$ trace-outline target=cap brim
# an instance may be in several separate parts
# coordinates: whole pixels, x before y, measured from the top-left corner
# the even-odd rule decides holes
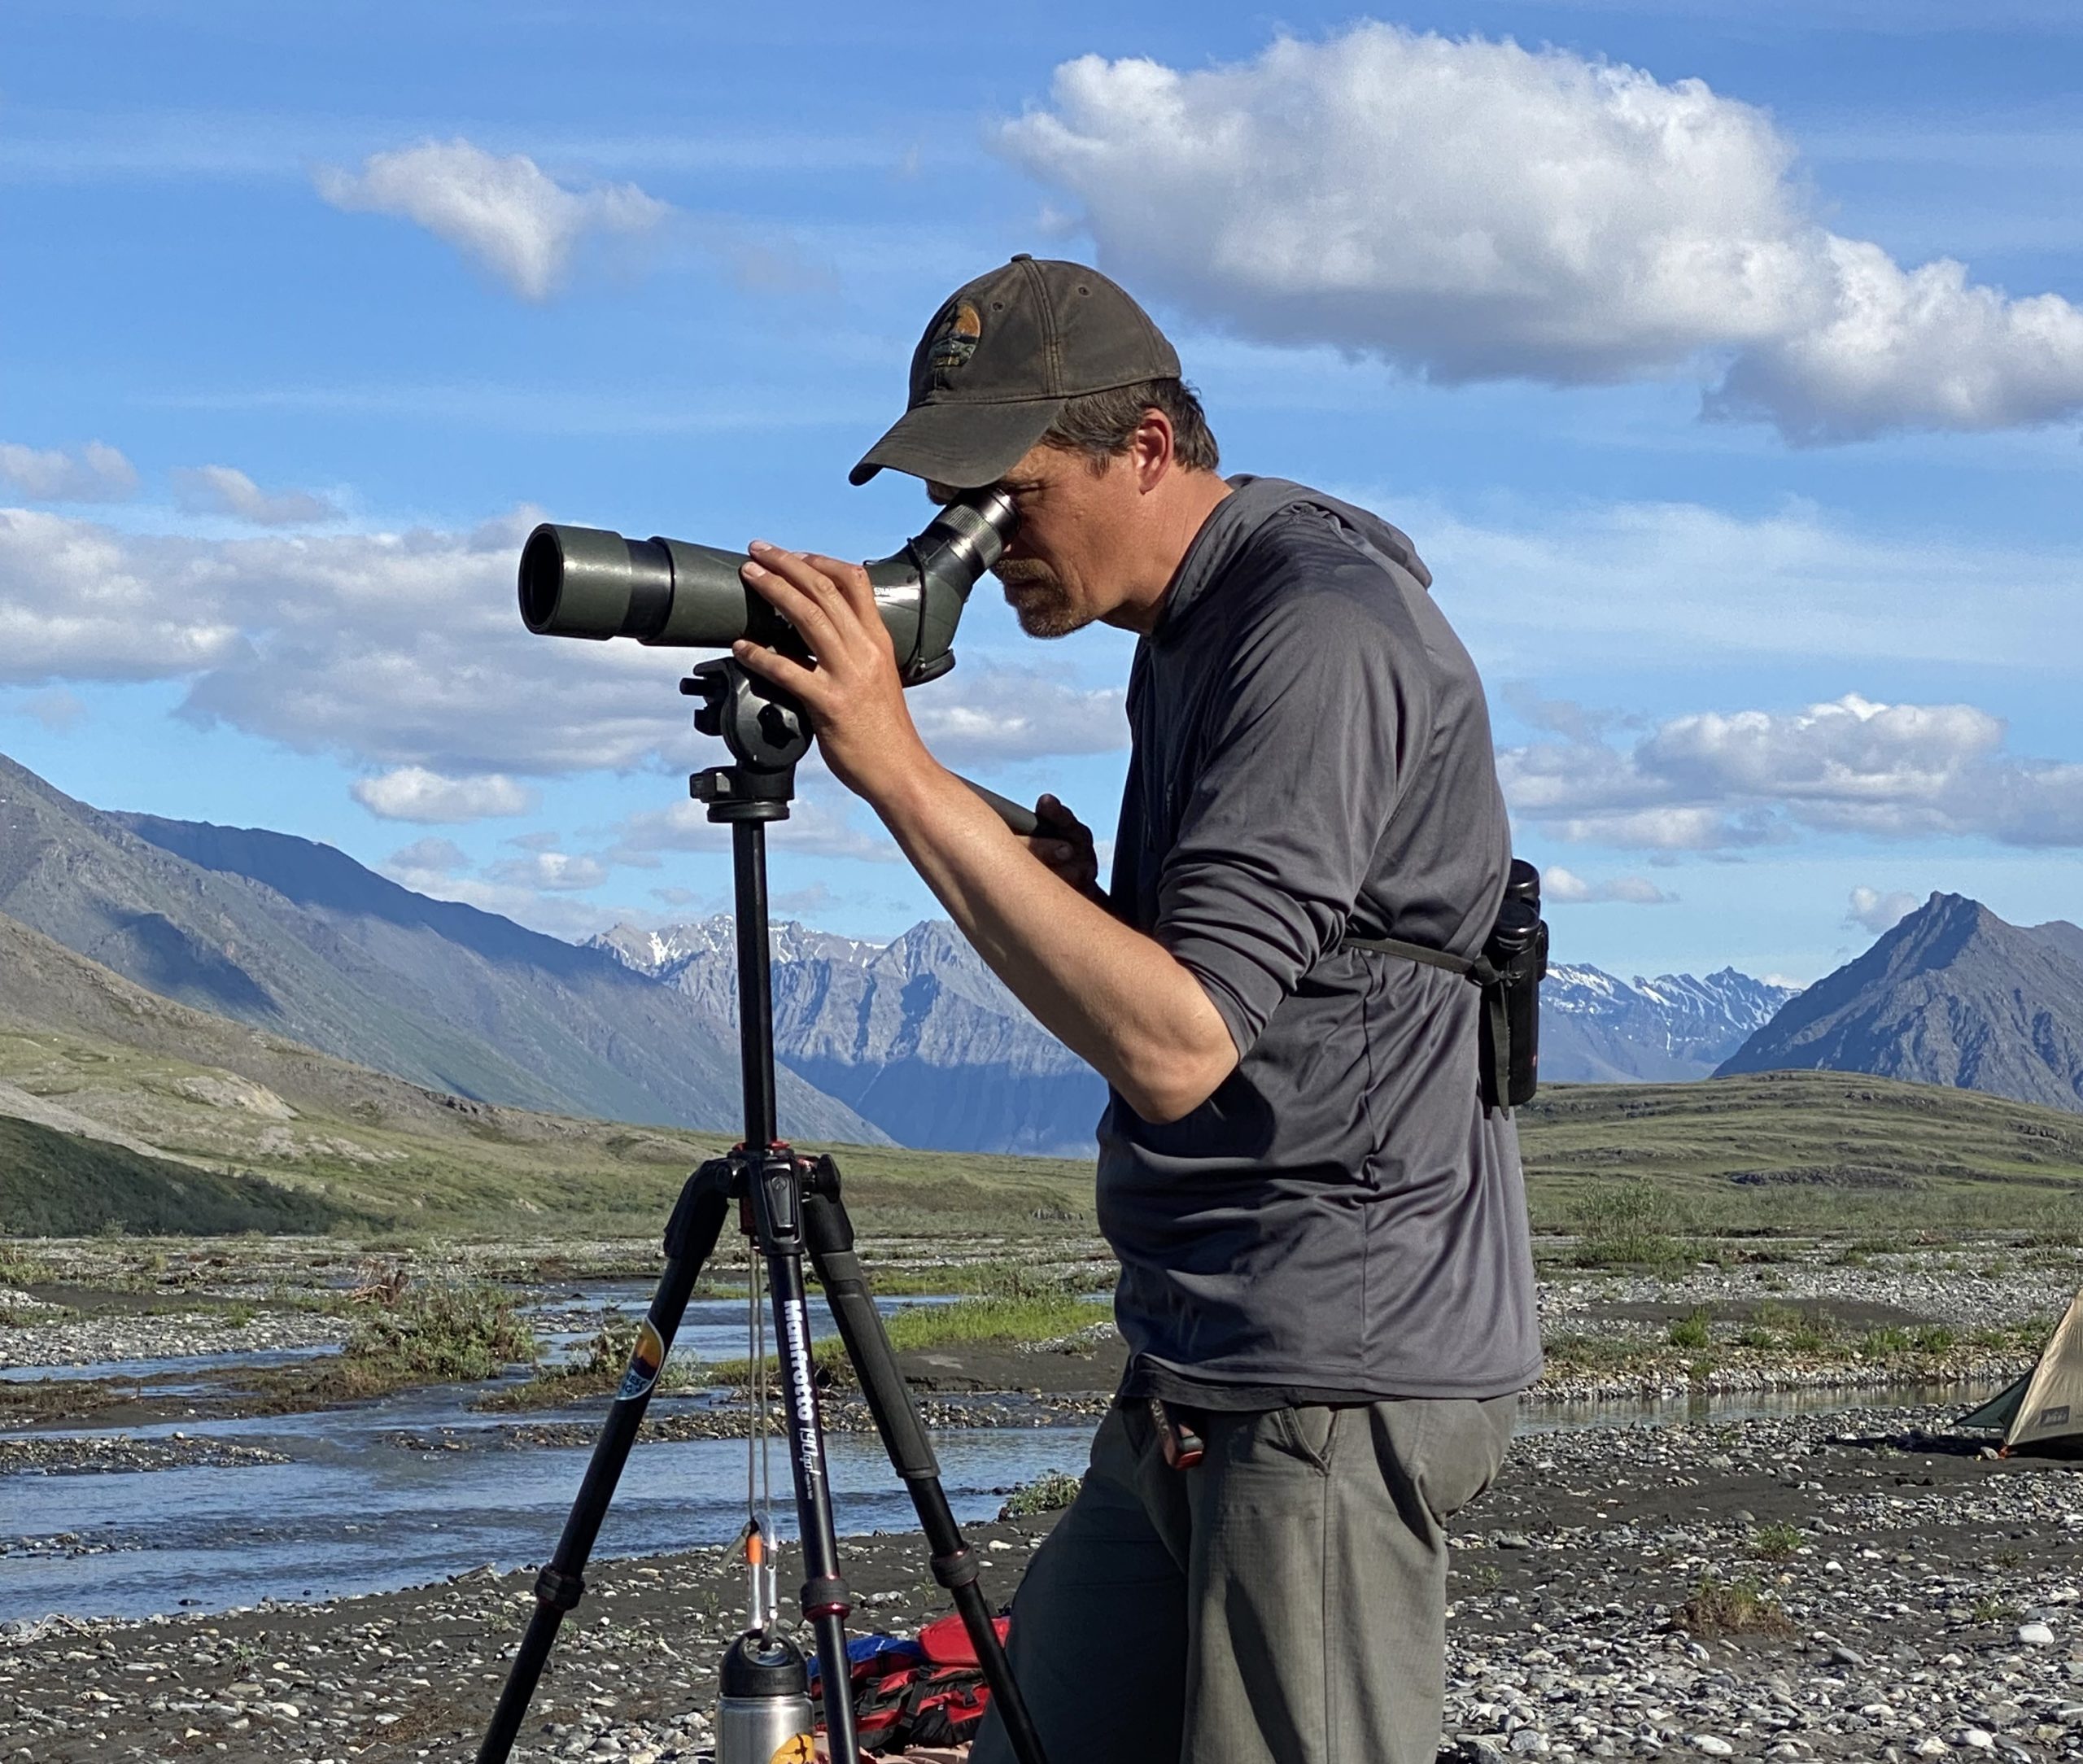
[[[1015,401],[928,403],[907,411],[849,474],[851,483],[860,486],[885,467],[958,489],[976,488],[995,482],[1043,436],[1068,401],[1063,398]]]

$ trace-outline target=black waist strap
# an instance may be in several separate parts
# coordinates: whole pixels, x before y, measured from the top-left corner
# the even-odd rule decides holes
[[[1480,986],[1487,1033],[1483,1037],[1487,1059],[1480,1063],[1490,1068],[1481,1074],[1483,1100],[1491,1107],[1504,1107],[1509,1093],[1509,1028],[1500,974],[1485,957],[1461,957],[1438,949],[1395,939],[1347,937],[1340,946],[1388,954],[1460,975]]]
[[[1446,951],[1395,939],[1348,937],[1342,940],[1342,947],[1359,949],[1395,955],[1421,963],[1468,976],[1474,976],[1478,958],[1457,956]]]

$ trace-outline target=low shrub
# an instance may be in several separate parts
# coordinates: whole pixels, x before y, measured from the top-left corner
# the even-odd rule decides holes
[[[1667,1193],[1645,1182],[1626,1185],[1600,1184],[1581,1196],[1572,1210],[1578,1238],[1577,1260],[1586,1266],[1617,1264],[1669,1266],[1685,1259],[1688,1252],[1679,1237],[1684,1225],[1675,1202]]]
[[[1063,1471],[1050,1470],[1033,1481],[1016,1487],[1002,1507],[998,1517],[1001,1521],[1039,1515],[1067,1509],[1081,1489],[1081,1478]]]
[[[1667,1342],[1671,1347],[1695,1351],[1708,1347],[1711,1338],[1710,1312],[1703,1306],[1695,1310],[1688,1316],[1670,1324],[1667,1332]]]
[[[1784,1561],[1797,1553],[1804,1541],[1798,1526],[1783,1522],[1772,1522],[1759,1525],[1753,1532],[1750,1540],[1751,1554],[1770,1562]]]
[[[1725,1583],[1711,1570],[1702,1574],[1692,1595],[1680,1607],[1675,1618],[1679,1626],[1697,1640],[1710,1640],[1727,1635],[1747,1634],[1780,1635],[1792,1633],[1793,1626],[1775,1598],[1763,1590],[1754,1577],[1743,1576]]]
[[[357,1320],[343,1351],[343,1360],[391,1378],[439,1382],[483,1380],[496,1376],[510,1364],[534,1361],[539,1351],[531,1327],[520,1314],[513,1294],[483,1284],[455,1282],[413,1287],[390,1307],[372,1309]]]

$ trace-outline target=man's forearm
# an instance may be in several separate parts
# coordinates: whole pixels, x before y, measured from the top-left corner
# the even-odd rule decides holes
[[[1154,940],[1124,925],[1037,861],[985,805],[944,767],[930,763],[914,768],[873,804],[911,863],[989,966],[1043,1025],[1101,1072],[1140,1116],[1156,1122],[1176,1119],[1204,1100],[1236,1064],[1236,1050],[1226,1025],[1194,975]]]

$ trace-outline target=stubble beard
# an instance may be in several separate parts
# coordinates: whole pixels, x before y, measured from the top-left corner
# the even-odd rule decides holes
[[[1072,604],[1059,579],[1047,565],[1034,559],[1001,560],[993,571],[1001,582],[1006,600],[1024,634],[1038,638],[1055,638],[1070,635],[1092,622],[1090,616],[1079,611]]]

